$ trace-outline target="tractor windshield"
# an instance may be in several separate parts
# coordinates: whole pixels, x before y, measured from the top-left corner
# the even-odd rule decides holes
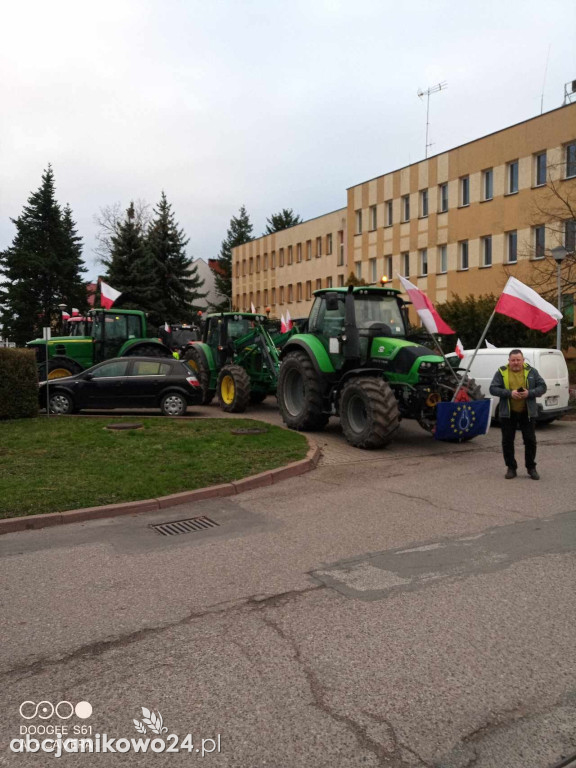
[[[360,297],[356,297],[354,302],[357,326],[360,329],[367,328],[373,323],[383,323],[389,327],[391,336],[403,337],[405,334],[404,324],[400,308],[396,299],[394,296],[380,296],[376,294],[368,294]]]

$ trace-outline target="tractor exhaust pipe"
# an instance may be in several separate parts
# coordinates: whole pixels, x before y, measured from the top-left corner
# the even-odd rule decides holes
[[[353,294],[353,286],[349,285],[345,300],[345,341],[343,351],[344,358],[348,361],[359,361],[360,357],[360,351],[359,334],[356,322],[355,304]]]

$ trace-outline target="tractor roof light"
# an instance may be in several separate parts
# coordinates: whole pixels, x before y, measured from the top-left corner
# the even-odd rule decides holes
[[[382,275],[382,277],[380,279],[380,284],[383,285],[384,285],[389,282],[389,279],[387,275]]]

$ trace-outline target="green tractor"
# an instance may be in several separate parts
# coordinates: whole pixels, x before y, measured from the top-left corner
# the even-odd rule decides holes
[[[436,405],[441,401],[451,401],[459,382],[457,375],[440,355],[423,346],[407,340],[407,305],[399,296],[400,292],[390,287],[361,287],[318,289],[309,317],[307,333],[293,335],[282,349],[277,395],[283,420],[292,430],[321,430],[332,415],[339,415],[345,437],[354,446],[367,449],[383,447],[391,440],[402,418],[416,419],[424,429],[433,433],[436,421]],[[463,399],[481,399],[480,389],[472,379],[464,383]]]
[[[39,380],[54,379],[74,375],[98,363],[111,358],[125,356],[146,356],[171,357],[171,350],[157,338],[148,338],[145,312],[134,310],[112,310],[96,309],[90,311],[86,316],[67,323],[69,335],[51,338],[47,343],[44,339],[36,339],[27,343],[27,347],[36,350]],[[48,362],[46,362],[46,343],[48,347]]]
[[[266,327],[267,320],[264,315],[234,312],[208,315],[204,318],[203,341],[193,342],[185,350],[184,357],[197,374],[203,390],[203,404],[209,404],[217,393],[220,406],[224,411],[239,413],[245,411],[249,403],[256,404],[262,402],[267,396],[276,392],[279,363],[279,355],[277,347]],[[291,334],[283,334],[286,338]]]

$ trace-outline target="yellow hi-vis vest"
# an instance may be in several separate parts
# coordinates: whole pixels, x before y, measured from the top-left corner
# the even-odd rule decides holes
[[[509,382],[509,369],[508,365],[506,365],[499,368],[503,378],[504,387],[507,389],[510,389]],[[524,366],[524,388],[528,390],[527,380],[530,367],[525,361]]]

